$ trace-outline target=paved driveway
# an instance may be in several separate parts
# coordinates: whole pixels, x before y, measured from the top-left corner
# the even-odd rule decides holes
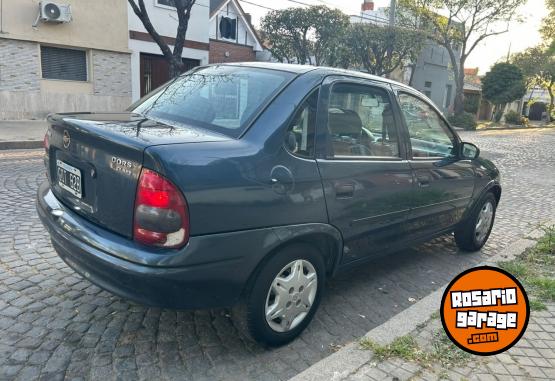
[[[435,241],[359,268],[330,282],[322,305],[313,322],[300,339],[280,349],[268,349],[242,340],[224,310],[187,312],[145,308],[105,292],[76,275],[56,256],[34,210],[35,190],[43,178],[42,151],[0,151],[0,380],[113,379],[145,380],[160,379],[262,380],[287,379],[328,355],[339,346],[357,338],[450,280],[453,276],[526,233],[540,221],[555,218],[555,181],[555,130],[532,130],[534,131],[463,133],[464,139],[480,144],[483,156],[493,159],[502,170],[504,190],[493,235],[482,252],[471,254],[458,253],[450,236],[441,237]]]

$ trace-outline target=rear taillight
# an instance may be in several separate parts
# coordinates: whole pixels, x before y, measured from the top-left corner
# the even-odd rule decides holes
[[[46,153],[48,156],[50,144],[49,141],[49,135],[48,130],[45,135],[43,141],[43,145]]]
[[[143,169],[139,179],[135,203],[134,226],[133,232],[134,240],[146,245],[168,248],[177,248],[188,242],[189,236],[189,218],[187,206],[184,196],[175,185],[161,175],[151,170]]]

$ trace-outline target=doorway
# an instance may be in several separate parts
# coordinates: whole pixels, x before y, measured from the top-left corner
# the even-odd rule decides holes
[[[140,96],[142,97],[162,85],[170,79],[169,72],[169,65],[163,56],[151,54],[141,53],[140,56]],[[186,58],[182,58],[185,65],[184,71],[187,71],[195,67],[200,65],[200,60]]]

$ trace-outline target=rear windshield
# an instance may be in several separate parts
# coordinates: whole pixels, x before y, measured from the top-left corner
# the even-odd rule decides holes
[[[132,106],[130,111],[152,118],[170,122],[174,121],[212,130],[233,137],[238,137],[269,99],[284,86],[286,82],[292,78],[293,74],[279,71],[244,67],[224,66],[211,66],[177,78],[159,89],[151,96]]]

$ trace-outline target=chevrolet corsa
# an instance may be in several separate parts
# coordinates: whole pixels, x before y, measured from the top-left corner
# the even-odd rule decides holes
[[[321,300],[326,279],[344,269],[452,231],[461,250],[478,251],[488,239],[501,193],[498,169],[489,161],[479,157],[479,149],[473,144],[463,143],[431,101],[410,87],[385,79],[356,72],[306,66],[252,63],[201,67],[180,76],[139,101],[123,113],[76,113],[51,115],[45,140],[47,180],[38,190],[38,212],[60,257],[76,272],[110,292],[147,305],[192,309],[230,307],[237,326],[257,340],[271,345],[282,345],[299,335],[312,319]]]

